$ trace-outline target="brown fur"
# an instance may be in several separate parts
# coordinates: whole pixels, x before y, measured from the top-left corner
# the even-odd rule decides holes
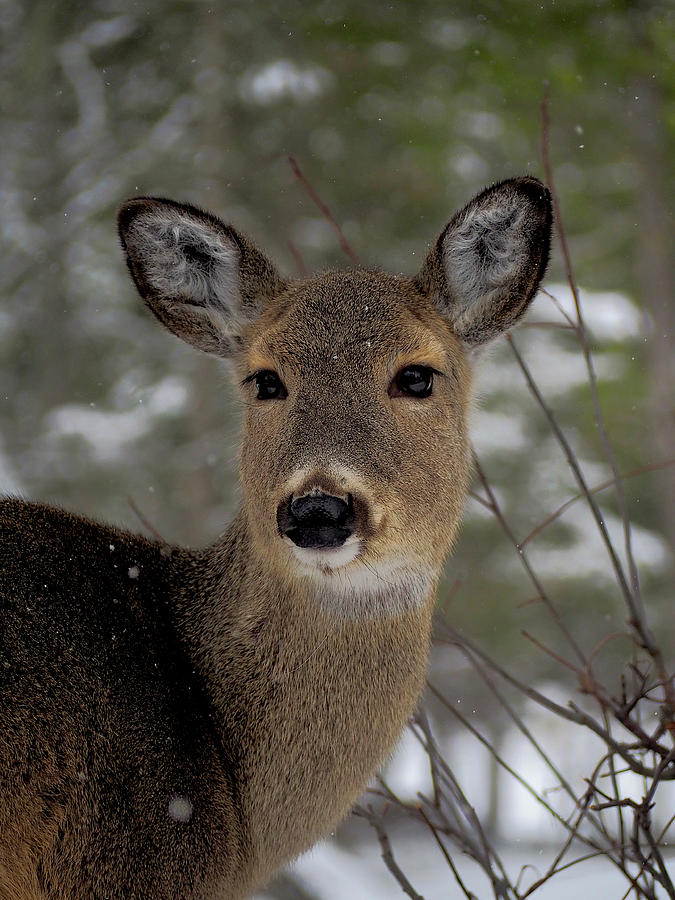
[[[42,505],[6,498],[0,506],[0,899],[243,898],[338,823],[394,746],[423,685],[436,581],[456,530],[468,478],[466,420],[471,378],[465,348],[510,325],[530,301],[547,260],[550,217],[547,193],[531,178],[495,186],[460,213],[456,244],[450,223],[417,279],[364,271],[326,273],[289,284],[251,244],[210,214],[166,201],[134,199],[121,212],[120,227],[131,273],[150,308],[168,328],[202,349],[230,358],[245,399],[246,416],[241,456],[242,507],[223,537],[203,551],[166,546]],[[276,512],[287,499],[314,491],[350,499],[358,522],[356,549],[301,551],[280,531]],[[431,396],[421,399],[390,391],[401,369],[415,364],[436,368]],[[260,369],[276,371],[286,389],[283,399],[257,400],[254,373]],[[473,265],[477,273],[466,293],[456,284]],[[499,204],[522,213],[514,230]],[[513,264],[504,268],[502,250],[513,245]],[[491,243],[499,248],[500,270],[491,261]]]

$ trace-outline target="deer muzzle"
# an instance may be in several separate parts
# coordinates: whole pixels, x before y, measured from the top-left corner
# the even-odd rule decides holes
[[[341,547],[356,530],[357,524],[353,498],[350,493],[345,499],[319,491],[313,491],[301,496],[292,495],[281,503],[277,510],[277,522],[280,533],[287,537],[298,547],[308,549],[327,549]]]

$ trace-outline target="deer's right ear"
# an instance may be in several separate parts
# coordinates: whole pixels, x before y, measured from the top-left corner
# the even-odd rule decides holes
[[[449,321],[458,337],[469,346],[483,344],[512,327],[525,312],[534,296],[547,265],[551,238],[552,212],[549,190],[533,177],[521,177],[496,184],[482,192],[452,218],[430,252],[417,280],[420,289],[431,297],[439,310]]]
[[[121,207],[118,217],[119,232],[129,269],[138,290],[153,313],[172,332],[200,350],[223,357],[231,356],[240,348],[244,327],[258,317],[267,300],[284,288],[284,282],[272,264],[246,239],[216,217],[194,207],[158,198],[133,198]]]

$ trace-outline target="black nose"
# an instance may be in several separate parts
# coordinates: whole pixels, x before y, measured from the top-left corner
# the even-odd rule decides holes
[[[320,549],[341,546],[356,529],[356,518],[351,494],[346,500],[320,492],[316,492],[296,498],[292,497],[280,504],[277,513],[278,526],[282,534],[287,535],[298,547]]]

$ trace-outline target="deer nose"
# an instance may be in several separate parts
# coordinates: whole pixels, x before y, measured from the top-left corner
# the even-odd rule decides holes
[[[277,521],[279,530],[299,547],[317,549],[340,547],[356,531],[356,518],[352,496],[348,495],[347,500],[321,492],[313,492],[299,497],[292,496],[280,504],[277,511]]]

